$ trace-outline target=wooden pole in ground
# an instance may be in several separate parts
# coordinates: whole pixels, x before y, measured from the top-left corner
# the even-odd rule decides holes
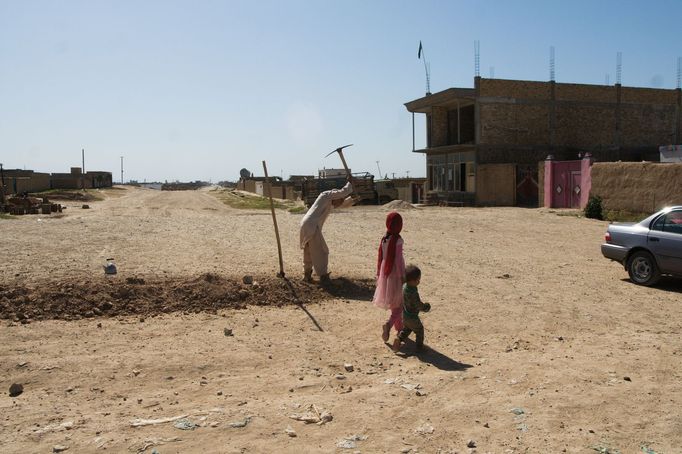
[[[269,186],[269,195],[270,205],[274,226],[277,243],[280,270],[279,277],[285,277],[285,274],[283,266],[283,260],[280,239],[274,206],[274,203],[272,195],[272,183]],[[267,172],[266,162],[262,160],[266,183],[269,183],[268,170]]]

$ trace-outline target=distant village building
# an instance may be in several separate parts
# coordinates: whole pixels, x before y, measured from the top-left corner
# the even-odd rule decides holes
[[[426,114],[426,148],[412,150],[426,155],[426,197],[434,201],[447,201],[481,205],[538,205],[538,163],[551,154],[557,160],[579,159],[588,151],[596,161],[660,161],[659,146],[681,143],[682,97],[680,89],[658,89],[562,83],[475,78],[473,88],[452,88],[408,102],[405,106],[409,112]]]
[[[3,170],[6,192],[20,195],[25,192],[39,192],[51,189],[80,189],[84,187],[88,189],[110,187],[112,186],[112,176],[111,172],[96,171],[89,171],[83,174],[80,167],[72,167],[70,173],[52,173],[54,174],[36,172],[32,170],[10,169]]]
[[[79,189],[81,188],[88,189],[110,187],[113,185],[111,172],[95,171],[90,171],[83,173],[81,167],[72,167],[70,173],[53,173],[51,176],[51,189]]]

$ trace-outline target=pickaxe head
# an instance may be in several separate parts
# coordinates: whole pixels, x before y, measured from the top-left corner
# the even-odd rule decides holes
[[[339,152],[345,148],[352,146],[354,144],[348,144],[350,145],[343,146],[336,149],[332,151],[326,155],[325,154],[325,158],[333,154],[334,153]]]

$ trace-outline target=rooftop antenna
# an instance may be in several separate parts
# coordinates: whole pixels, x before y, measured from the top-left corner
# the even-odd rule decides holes
[[[678,89],[682,88],[682,57],[678,57],[677,62],[677,83],[676,88]]]
[[[376,161],[377,166],[379,173],[379,178],[381,178],[382,173],[379,165],[379,161]]]
[[[616,83],[617,85],[621,85],[622,65],[622,52],[618,51],[620,52],[617,52],[617,57],[616,78]]]
[[[550,81],[554,82],[555,80],[555,50],[554,46],[550,46]]]
[[[431,94],[430,87],[430,64],[428,64],[426,60],[425,55],[422,44],[421,40],[419,43],[418,55],[418,59],[422,59],[424,64],[426,80],[426,94],[429,95]]]
[[[474,43],[475,61],[475,77],[480,77],[480,41],[475,39]]]
[[[605,85],[608,86],[610,85],[610,74],[608,73],[606,73],[605,78]]]
[[[490,78],[493,79],[494,79],[495,75],[495,70],[494,66],[491,66],[490,69]]]

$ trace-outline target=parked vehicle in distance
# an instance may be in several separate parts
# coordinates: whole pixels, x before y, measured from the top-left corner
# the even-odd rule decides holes
[[[605,237],[605,242],[601,246],[602,253],[605,257],[618,262],[624,266],[631,280],[636,284],[649,286],[657,283],[663,274],[672,275],[682,277],[682,206],[666,207],[637,223],[613,223],[609,225]]]

